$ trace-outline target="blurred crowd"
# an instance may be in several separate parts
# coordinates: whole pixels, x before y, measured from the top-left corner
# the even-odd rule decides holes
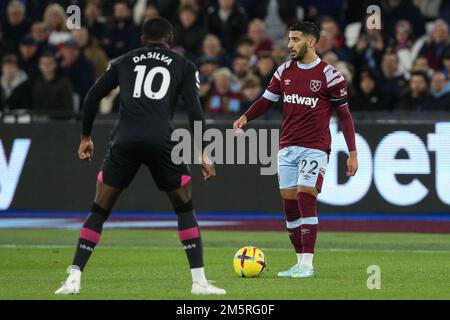
[[[450,110],[450,0],[326,0],[130,0],[126,1],[96,0],[1,0],[0,5],[0,57],[1,61],[0,110],[5,120],[8,115],[22,116],[23,121],[73,118],[80,114],[85,96],[97,78],[101,76],[111,60],[140,45],[140,25],[146,19],[160,15],[174,24],[174,50],[192,60],[199,68],[201,84],[200,93],[202,104],[208,117],[214,117],[226,114],[241,114],[263,93],[277,67],[290,58],[287,48],[287,31],[289,26],[299,21],[312,21],[321,26],[321,36],[317,50],[322,59],[336,67],[348,81],[350,108],[355,111],[395,111]],[[370,5],[378,5],[381,9],[382,29],[368,29],[366,8]],[[77,5],[81,10],[81,28],[71,28],[67,10],[70,5]],[[118,112],[117,90],[102,102],[101,113]],[[278,103],[265,117],[269,118],[282,111]]]

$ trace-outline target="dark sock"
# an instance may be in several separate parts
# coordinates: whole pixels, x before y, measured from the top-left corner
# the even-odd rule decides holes
[[[295,253],[303,253],[303,248],[302,244],[301,231],[301,216],[297,200],[289,199],[283,199],[283,207],[286,218],[287,224],[287,229],[289,236],[291,242],[295,249]]]
[[[72,265],[77,266],[82,271],[87,263],[95,247],[100,240],[100,238],[104,222],[106,221],[110,213],[110,211],[102,208],[94,203],[92,207],[91,212],[85,221],[80,231],[80,235]]]
[[[178,218],[178,229],[179,237],[183,245],[189,262],[190,268],[198,268],[203,267],[203,256],[202,243],[199,229],[195,215],[192,200],[180,206],[174,208]]]
[[[316,205],[316,197],[308,193],[300,192],[298,195],[298,200],[302,218],[301,235],[304,253],[314,253],[314,251],[318,230],[318,223]]]

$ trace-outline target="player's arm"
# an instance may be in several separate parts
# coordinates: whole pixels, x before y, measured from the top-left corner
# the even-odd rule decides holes
[[[338,119],[339,124],[344,136],[349,153],[349,157],[347,160],[347,176],[354,176],[358,169],[357,153],[355,139],[355,132],[354,125],[347,101],[347,96],[346,83],[344,79],[340,83],[335,85],[331,90],[331,103],[335,108]],[[343,77],[342,75],[339,76]]]
[[[237,132],[243,128],[248,122],[264,114],[269,108],[273,103],[278,101],[280,96],[280,77],[277,70],[274,74],[271,80],[269,85],[263,95],[251,105],[249,109],[237,120],[233,123],[233,129]]]
[[[202,138],[205,127],[205,119],[199,97],[199,93],[200,83],[198,69],[191,63],[187,63],[184,71],[184,75],[181,90],[181,94],[185,107],[187,111],[192,134],[194,133],[195,123],[201,124],[202,132]],[[202,159],[201,163],[204,180],[208,181],[215,177],[216,173],[214,164],[210,160],[206,158],[203,152],[205,146],[202,140]]]
[[[117,68],[112,62],[107,70],[90,89],[84,101],[82,119],[82,133],[81,140],[78,152],[80,160],[91,160],[93,156],[94,145],[91,139],[91,133],[94,121],[99,108],[100,101],[112,90],[118,86],[119,82]]]

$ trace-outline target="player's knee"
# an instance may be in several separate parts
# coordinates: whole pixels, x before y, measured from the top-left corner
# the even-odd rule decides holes
[[[177,215],[180,215],[185,213],[189,213],[194,211],[194,208],[192,200],[188,200],[187,202],[174,206],[174,210]]]
[[[293,200],[297,199],[297,189],[293,188],[295,189],[280,189],[280,191],[282,199],[289,200]]]
[[[296,191],[296,194],[302,193],[306,193],[315,196],[316,198],[318,194],[318,190],[314,187],[305,186],[299,185]]]
[[[182,205],[190,201],[191,199],[190,185],[188,184],[187,184],[182,187],[174,191],[170,192],[167,193],[170,200],[174,208]]]

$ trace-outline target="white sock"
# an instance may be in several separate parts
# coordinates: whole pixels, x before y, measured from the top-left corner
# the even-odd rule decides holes
[[[205,284],[207,284],[207,281],[204,270],[204,267],[200,267],[202,268],[192,268],[191,270],[192,280],[193,282],[197,282],[204,285]]]
[[[301,265],[309,267],[312,269],[313,267],[313,258],[314,254],[310,253],[303,253],[302,262],[301,260]]]
[[[296,256],[297,254],[298,264],[299,266],[302,262],[302,260],[303,254],[301,253],[297,253]]]

